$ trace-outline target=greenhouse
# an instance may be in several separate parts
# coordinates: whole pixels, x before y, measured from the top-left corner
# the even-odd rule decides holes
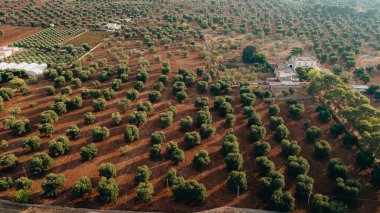
[[[9,63],[3,62],[1,63],[0,64],[0,70],[13,69],[18,69],[25,70],[27,75],[33,76],[42,74],[45,69],[47,69],[47,64],[45,63],[40,64],[34,63],[28,64],[30,63],[23,62],[18,64],[16,63]]]

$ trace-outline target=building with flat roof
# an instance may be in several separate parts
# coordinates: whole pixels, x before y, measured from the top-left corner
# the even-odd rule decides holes
[[[350,88],[356,91],[361,92],[366,92],[369,88],[369,86],[367,85],[351,85]]]

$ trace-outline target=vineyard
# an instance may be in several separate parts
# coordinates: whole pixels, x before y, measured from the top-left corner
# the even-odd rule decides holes
[[[82,47],[83,44],[87,44],[91,46],[89,47],[93,47],[100,43],[109,37],[109,32],[105,31],[88,31],[76,37],[65,42],[64,45],[72,45],[76,47]]]
[[[26,48],[36,48],[43,49],[50,48],[63,42],[66,40],[83,32],[83,30],[63,30],[52,28],[50,28],[23,39],[13,43],[13,46],[21,47]]]
[[[43,63],[52,64],[61,63],[65,63],[69,61],[73,61],[76,57],[76,56],[63,52],[45,50],[35,49],[32,49],[24,51],[15,54],[1,61],[9,62],[22,63],[22,62],[33,63]]]

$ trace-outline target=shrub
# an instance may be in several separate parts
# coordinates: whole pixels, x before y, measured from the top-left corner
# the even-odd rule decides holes
[[[43,134],[47,136],[51,136],[55,131],[55,129],[53,125],[54,124],[47,123],[43,123],[45,124],[40,124],[38,127],[38,129],[42,135]]]
[[[256,113],[252,115],[248,120],[248,127],[253,126],[251,125],[263,126],[263,123],[259,114]]]
[[[110,132],[108,128],[107,127],[103,127],[97,126],[92,130],[92,136],[94,141],[97,142],[104,140],[108,138],[109,138],[110,134]]]
[[[266,130],[264,126],[253,125],[251,126],[250,127],[249,132],[249,136],[252,142],[255,142],[261,140],[265,137],[266,133]]]
[[[361,151],[357,154],[356,159],[356,163],[360,168],[364,169],[372,167],[374,163],[375,159],[375,157],[373,153],[369,151]]]
[[[57,102],[53,104],[50,108],[50,110],[53,110],[59,115],[65,114],[67,111],[67,107],[65,103],[60,101]]]
[[[280,109],[278,105],[273,105],[269,106],[269,110],[268,108],[269,114],[271,116],[275,116],[279,115],[280,111]]]
[[[18,164],[19,163],[18,159],[15,154],[11,153],[7,153],[9,154],[5,154],[0,157],[0,165],[8,168],[15,168]]]
[[[294,156],[289,156],[287,160],[287,168],[289,173],[294,176],[297,176],[301,174],[307,174],[309,170],[310,166],[306,158]]]
[[[162,149],[161,144],[155,144],[150,148],[149,153],[149,157],[154,160],[156,159],[160,159],[161,157],[161,153]]]
[[[121,123],[122,119],[121,116],[119,112],[115,112],[117,113],[112,113],[111,115],[112,123],[113,125],[117,125]]]
[[[73,125],[71,126],[67,129],[65,133],[66,133],[66,134],[70,139],[74,139],[78,136],[80,135],[81,131],[77,125]]]
[[[104,177],[108,178],[107,179],[115,177],[117,173],[116,167],[111,163],[102,163],[99,169],[99,176]]]
[[[40,124],[41,123],[50,123],[52,124],[58,121],[59,119],[58,115],[55,111],[51,110],[46,110],[48,111],[43,111],[41,114]]]
[[[231,133],[229,133],[223,138],[222,149],[223,155],[225,156],[230,153],[238,153],[239,151],[239,144],[235,135]]]
[[[138,200],[143,202],[147,202],[153,197],[154,191],[153,185],[149,183],[140,183],[137,188],[137,198]]]
[[[22,140],[21,143],[21,144],[23,148],[29,150],[27,151],[32,151],[40,149],[41,139],[37,136],[31,136],[33,137],[28,137]]]
[[[176,149],[174,149],[171,153],[170,157],[172,161],[175,165],[177,165],[185,160],[185,155],[184,151],[178,148]]]
[[[233,127],[235,125],[236,121],[236,116],[233,114],[227,114],[226,117],[226,126],[229,127]]]
[[[199,133],[195,131],[191,132],[189,132],[185,133],[184,142],[185,146],[188,148],[192,148],[201,143],[201,137]]]
[[[269,158],[265,156],[261,156],[256,158],[256,166],[258,169],[261,175],[266,175],[270,172],[275,170],[275,164]]]
[[[75,182],[72,188],[72,197],[77,198],[83,197],[86,193],[88,193],[92,191],[92,184],[90,179],[86,177],[83,177],[81,178]]]
[[[117,103],[119,111],[121,112],[125,112],[129,109],[131,108],[131,100],[130,100],[126,98],[125,98],[121,100]]]
[[[277,127],[275,131],[275,135],[274,133],[275,140],[279,142],[282,141],[282,140],[287,138],[289,134],[289,131],[287,127],[283,124],[282,124],[278,126]]]
[[[49,197],[53,197],[59,194],[63,189],[66,182],[65,176],[63,174],[59,174],[51,173],[47,175],[46,176],[42,182],[41,186],[44,191],[45,196]]]
[[[166,146],[166,155],[170,157],[172,153],[175,149],[179,149],[178,146],[178,144],[177,143],[173,141],[169,141]]]
[[[144,111],[135,111],[129,115],[128,119],[129,123],[134,125],[139,126],[143,125],[147,123],[147,113]]]
[[[4,87],[0,88],[0,96],[3,100],[4,101],[8,101],[15,96],[14,91],[13,93],[13,89],[9,88],[5,88]]]
[[[54,157],[56,157],[62,155],[63,155],[69,151],[69,149],[70,143],[68,138],[64,136],[60,136],[55,140],[53,140],[48,143],[48,147],[50,155]]]
[[[93,107],[95,111],[101,111],[106,109],[106,104],[107,104],[106,100],[102,98],[97,98],[99,99],[94,100],[92,104],[92,108]]]
[[[301,148],[296,140],[287,140],[285,139],[281,141],[281,144],[282,154],[287,157],[288,156],[296,155],[300,152]]]
[[[181,131],[185,131],[183,132],[189,131],[192,127],[193,121],[192,117],[188,116],[186,116],[182,118],[180,124]]]
[[[133,101],[138,99],[137,98],[139,97],[139,91],[138,91],[134,89],[130,90],[126,92],[126,96],[129,100]]]
[[[148,166],[146,165],[141,165],[143,166],[139,166],[136,171],[135,178],[134,177],[135,182],[140,183],[145,182],[143,183],[147,183],[149,180],[152,174],[152,173]]]
[[[137,111],[143,111],[147,113],[147,114],[153,112],[154,110],[154,109],[150,101],[143,101],[145,102],[141,102],[137,104]]]
[[[311,201],[311,208],[312,212],[317,213],[319,213],[328,212],[330,209],[329,197],[321,194],[314,194],[314,195]]]
[[[137,126],[133,125],[127,125],[125,128],[124,135],[124,139],[128,142],[132,142],[138,140],[139,140],[140,136],[139,134],[139,130]]]
[[[313,142],[317,139],[322,135],[322,133],[321,129],[315,126],[311,126],[313,127],[309,127],[306,132],[306,139],[311,142]]]
[[[296,179],[296,191],[295,196],[299,199],[303,201],[307,201],[309,197],[312,194],[314,182],[313,178],[310,177],[306,175],[300,174],[302,175],[298,175]]]
[[[302,104],[293,104],[289,106],[289,113],[292,118],[296,119],[301,118],[303,113],[304,113],[304,105]]]
[[[343,140],[343,144],[346,146],[350,146],[358,144],[359,140],[356,136],[348,134],[345,134]]]
[[[342,160],[338,158],[333,158],[329,161],[328,168],[328,172],[331,178],[333,179],[340,178],[347,179],[348,175],[348,170],[347,166],[343,164]]]
[[[48,154],[44,153],[36,153],[29,161],[29,166],[28,164],[29,171],[33,174],[39,174],[44,171],[48,170],[53,164],[53,160]]]
[[[93,124],[95,122],[96,116],[91,112],[87,112],[89,113],[85,113],[84,116],[84,120],[86,124]]]
[[[136,81],[134,85],[134,89],[140,92],[144,89],[144,82],[140,81]]]
[[[197,81],[196,86],[197,91],[200,93],[204,93],[206,92],[208,87],[208,83],[205,81]]]
[[[57,87],[61,87],[65,85],[66,83],[65,78],[62,76],[58,76],[58,77],[54,79],[54,86]]]
[[[149,101],[153,102],[157,102],[161,96],[161,93],[158,91],[153,91],[148,94]]]
[[[13,197],[14,198],[12,198],[14,202],[21,203],[31,203],[32,201],[32,197],[30,193],[31,192],[29,192],[25,190],[21,189],[22,190],[16,190],[18,191],[14,192]]]
[[[112,89],[116,91],[120,89],[122,82],[122,80],[120,79],[113,79],[111,85],[112,85]]]
[[[112,178],[108,179],[104,177],[101,177],[98,183],[97,190],[99,194],[99,199],[101,203],[110,203],[114,201],[118,198],[119,194],[119,190],[117,182]]]
[[[328,157],[331,151],[331,147],[329,143],[328,142],[324,140],[319,140],[321,141],[316,142],[314,148],[314,152],[317,158],[321,158],[320,159]]]
[[[231,171],[228,176],[227,183],[229,190],[237,191],[238,190],[240,192],[245,192],[247,189],[247,181],[246,174],[243,172],[235,171]]]
[[[31,188],[33,184],[33,181],[30,179],[26,177],[21,177],[17,179],[16,179],[14,183],[16,189],[19,190],[27,190]]]
[[[229,153],[225,158],[226,166],[227,164],[227,169],[230,171],[236,170],[237,171],[241,169],[243,165],[244,160],[243,159],[242,155],[239,153]]]
[[[152,133],[151,138],[151,143],[154,144],[161,144],[165,139],[165,133],[161,131],[154,131],[156,132]]]
[[[11,177],[3,177],[1,178],[0,179],[0,191],[5,191],[12,187],[13,187],[14,183],[14,182]]]
[[[182,101],[186,99],[187,99],[188,95],[187,95],[186,91],[180,91],[175,94],[177,95],[175,95],[177,100],[181,102]]]
[[[360,195],[361,189],[361,185],[359,181],[351,179],[347,180],[346,180],[342,178],[337,178],[335,183],[334,192],[337,197],[339,197],[339,199],[352,206],[353,205],[357,202]]]
[[[275,191],[274,192],[271,196],[269,200],[269,205],[271,210],[282,212],[289,212],[293,210],[294,210],[295,204],[295,200],[293,196],[292,196],[290,192],[284,192],[280,189]]]
[[[67,95],[72,93],[72,90],[70,86],[65,86],[67,87],[62,88],[60,91],[62,95]]]
[[[55,88],[52,86],[47,86],[46,88],[45,86],[45,90],[47,94],[47,95],[51,96],[55,94]]]
[[[199,125],[199,127],[203,124],[210,124],[211,126],[212,121],[212,117],[210,112],[207,110],[201,110],[197,112],[197,116],[196,121],[198,127]]]
[[[91,143],[86,145],[82,147],[81,147],[80,151],[80,155],[82,159],[86,161],[91,160],[97,155],[98,151],[98,150],[95,144],[93,143]]]
[[[211,137],[215,134],[216,130],[216,129],[211,126],[213,125],[203,124],[202,124],[200,128],[200,135],[202,139],[205,139]]]
[[[378,187],[380,186],[380,168],[376,165],[375,165],[371,172],[371,182],[373,186]]]
[[[170,110],[169,112],[163,113],[162,112],[159,116],[159,121],[162,128],[166,128],[171,126],[173,122],[174,115]]]
[[[283,175],[280,172],[276,171],[270,171],[267,176],[260,178],[259,183],[259,188],[260,196],[264,198],[267,198],[272,195],[274,191],[281,189],[283,189],[285,185],[285,179]]]
[[[211,162],[211,160],[207,151],[203,150],[200,150],[194,157],[192,162],[193,164],[196,169],[204,169],[210,166]]]
[[[329,129],[330,135],[334,137],[337,137],[345,132],[345,126],[341,124],[336,123],[332,125],[331,125]]]
[[[257,141],[259,142],[255,142],[253,147],[253,151],[256,156],[262,156],[268,154],[271,149],[271,147],[269,143],[264,141]]]
[[[5,140],[0,140],[0,150],[1,150],[5,151],[8,147],[9,145],[7,141]]]
[[[189,181],[184,181],[184,182],[173,185],[171,189],[175,200],[184,202],[189,203],[204,203],[205,200],[207,196],[207,191],[204,185],[195,180],[187,180]]]
[[[254,94],[248,93],[243,93],[241,96],[240,101],[243,105],[244,106],[251,106],[255,103],[256,97]]]
[[[284,121],[282,117],[270,116],[270,128],[275,130],[278,126],[283,125],[284,125]]]

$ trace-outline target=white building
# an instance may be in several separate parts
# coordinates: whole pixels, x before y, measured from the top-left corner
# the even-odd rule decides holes
[[[366,92],[369,88],[369,86],[367,85],[351,85],[350,88],[356,91],[361,92]]]
[[[3,46],[1,47],[0,48],[0,60],[5,59],[5,58],[10,56],[20,50],[18,47],[11,47]]]
[[[121,25],[114,23],[109,23],[101,27],[104,29],[107,30],[113,30],[113,31],[121,29]]]
[[[274,73],[279,82],[281,82],[282,85],[293,85],[299,83],[299,78],[296,72],[285,64],[278,64],[276,68],[275,69]]]
[[[9,63],[3,62],[1,63],[0,64],[0,70],[12,69],[16,69],[25,70],[27,75],[32,76],[34,76],[42,74],[44,70],[48,67],[46,63],[41,64],[33,63],[29,64],[25,62],[23,62],[19,64],[13,63]]]
[[[313,57],[309,56],[292,56],[290,60],[289,66],[294,69],[295,69],[299,67],[316,67],[317,65],[317,59]]]

